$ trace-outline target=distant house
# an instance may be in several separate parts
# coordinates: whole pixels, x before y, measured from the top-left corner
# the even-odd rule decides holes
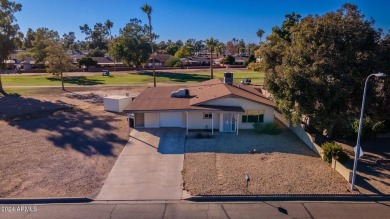
[[[201,66],[210,65],[210,60],[206,58],[202,57],[186,57],[188,58],[184,58],[180,59],[181,65],[186,66]]]
[[[274,116],[275,104],[261,93],[251,87],[235,83],[233,83],[233,73],[225,73],[225,80],[217,79],[213,79],[190,86],[184,87],[151,87],[146,89],[127,106],[124,111],[129,113],[129,117],[134,119],[133,123],[136,128],[149,128],[172,127],[185,128],[187,131],[195,129],[208,130],[223,132],[233,132],[238,134],[238,129],[253,129],[253,124],[259,122],[273,122]]]
[[[155,66],[164,66],[167,60],[173,57],[172,55],[166,54],[157,54],[153,55],[148,61],[148,64],[147,64],[150,68],[153,64],[153,60],[154,58],[154,62]]]
[[[114,63],[110,58],[106,57],[91,57],[92,59],[96,61],[99,66],[104,67],[109,67],[114,66]]]
[[[32,69],[35,65],[35,61],[30,57],[25,57],[23,61],[20,57],[23,54],[27,53],[27,50],[14,50],[11,55],[10,55],[8,60],[5,60],[6,68],[10,70],[12,70],[18,68],[22,70],[28,70]]]

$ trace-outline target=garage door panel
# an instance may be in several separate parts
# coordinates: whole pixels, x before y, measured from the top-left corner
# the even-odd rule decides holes
[[[181,127],[182,125],[182,112],[163,112],[165,113],[160,113],[160,127]]]

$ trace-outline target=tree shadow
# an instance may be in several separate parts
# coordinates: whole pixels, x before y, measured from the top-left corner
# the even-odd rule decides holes
[[[14,127],[32,132],[38,132],[42,135],[55,146],[65,149],[72,149],[89,156],[96,154],[107,156],[116,156],[113,152],[115,144],[126,145],[127,139],[114,133],[122,131],[109,123],[123,120],[114,114],[99,116],[83,110],[79,110],[67,104],[60,102],[55,103],[29,98],[17,97],[7,98],[2,97],[0,100],[0,114],[3,120],[7,121],[9,125]]]
[[[105,84],[104,81],[105,80],[95,79],[90,79],[85,76],[66,76],[68,77],[64,77],[64,82],[66,83],[80,85],[94,85]],[[46,77],[47,80],[52,81],[56,81],[60,82],[62,78],[53,76],[51,77]]]
[[[209,75],[197,74],[190,74],[171,72],[156,72],[156,77],[159,78],[167,78],[171,81],[176,82],[189,82],[187,81],[196,82],[202,82],[210,79],[210,77]],[[153,73],[148,71],[144,71],[146,72],[137,73],[141,75],[146,75],[153,76]]]

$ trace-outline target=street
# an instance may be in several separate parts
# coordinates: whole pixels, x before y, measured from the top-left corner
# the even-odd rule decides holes
[[[361,218],[372,218],[379,219],[390,218],[390,202],[249,202],[199,203],[183,201],[165,203],[161,202],[95,202],[84,204],[57,204],[35,205],[25,205],[21,204],[13,205],[0,205],[0,218],[8,219],[15,218],[45,218],[49,219],[62,218],[78,218],[82,219],[93,218],[97,219],[120,218],[216,218],[319,218],[352,218],[356,219]]]

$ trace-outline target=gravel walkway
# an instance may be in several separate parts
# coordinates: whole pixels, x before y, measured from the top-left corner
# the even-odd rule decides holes
[[[234,134],[222,133],[217,133],[217,136],[211,139],[202,139],[188,138],[186,144],[186,150],[183,174],[184,174],[184,188],[189,191],[192,195],[229,194],[352,194],[349,190],[349,185],[342,176],[332,169],[308,148],[290,131],[285,131],[281,134],[276,136],[255,134],[251,131],[242,131],[239,136]],[[251,179],[248,188],[246,186],[245,175],[249,175]],[[258,153],[254,154],[247,153],[255,148]]]

